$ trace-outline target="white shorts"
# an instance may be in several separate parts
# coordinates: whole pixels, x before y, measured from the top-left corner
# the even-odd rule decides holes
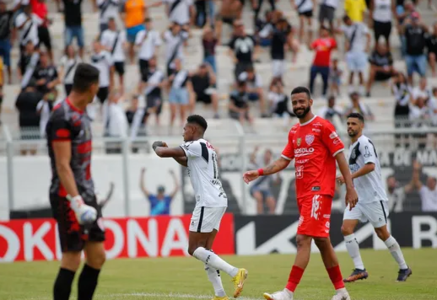
[[[372,224],[374,228],[379,228],[387,224],[387,219],[389,215],[388,205],[386,201],[377,201],[379,202],[363,203],[358,202],[357,205],[351,210],[349,210],[349,207],[346,207],[344,214],[343,220],[358,220],[362,222],[368,222],[368,221]]]
[[[350,72],[364,72],[367,66],[367,54],[364,52],[347,52],[346,54],[347,66]]]
[[[283,60],[272,60],[272,72],[273,77],[282,77],[285,71],[285,61]]]
[[[191,219],[189,230],[190,232],[209,233],[213,231],[214,229],[219,230],[221,220],[227,208],[228,207],[205,207],[195,206]]]

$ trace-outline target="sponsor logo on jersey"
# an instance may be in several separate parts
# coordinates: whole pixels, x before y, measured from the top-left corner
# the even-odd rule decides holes
[[[306,156],[306,155],[310,155],[314,152],[314,148],[310,147],[311,148],[301,148],[295,149],[295,157]]]
[[[297,146],[300,146],[301,144],[301,138],[297,138]]]
[[[321,127],[324,125],[319,122],[316,123],[314,123],[313,126],[316,127]]]
[[[300,164],[304,164],[308,162],[310,160],[308,159],[304,159],[300,160],[296,160],[295,163]]]
[[[330,139],[333,139],[338,138],[338,134],[336,132],[332,132],[329,136]]]
[[[356,157],[356,152],[355,148],[354,148],[351,153],[350,157],[353,159],[357,158]]]
[[[325,223],[325,227],[329,229],[330,227],[330,222],[329,221]]]
[[[330,214],[325,214],[324,213],[323,218],[325,218],[329,219],[330,218]]]
[[[315,138],[314,135],[310,134],[312,135],[306,135],[305,138],[306,143],[310,146],[314,141]]]
[[[366,158],[368,158],[372,156],[372,155],[368,147],[369,146],[365,146],[365,150],[363,156]]]
[[[321,130],[319,129],[313,128],[312,131],[315,132],[321,132]]]
[[[311,189],[311,191],[320,191],[321,187],[320,189],[320,186],[313,186]]]

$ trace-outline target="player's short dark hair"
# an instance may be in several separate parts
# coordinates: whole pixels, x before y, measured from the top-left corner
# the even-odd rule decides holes
[[[79,92],[86,92],[91,86],[91,85],[95,84],[99,82],[99,70],[93,66],[89,64],[85,63],[80,63],[77,67],[74,75],[73,84],[72,90]]]
[[[343,18],[344,23],[345,22],[349,20],[350,20],[352,19],[348,16],[350,15],[344,15]]]
[[[311,99],[311,94],[308,88],[301,86],[294,88],[291,93],[291,95],[302,93],[305,93],[307,95],[308,99]]]
[[[360,121],[364,123],[364,117],[359,113],[351,113],[346,117],[349,118],[356,118],[360,120]]]
[[[198,115],[190,115],[187,119],[187,123],[195,124],[200,126],[201,128],[202,126],[203,131],[207,131],[206,130],[208,126],[207,122],[202,116]]]

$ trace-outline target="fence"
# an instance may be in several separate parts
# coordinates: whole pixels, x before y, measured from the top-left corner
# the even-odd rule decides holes
[[[181,190],[172,205],[172,214],[189,213],[194,203],[193,192],[184,167],[180,168],[173,160],[157,158],[150,147],[154,140],[164,140],[170,145],[180,145],[183,138],[175,136],[144,136],[132,141],[128,138],[115,138],[93,137],[93,165],[92,170],[97,189],[104,192],[112,181],[116,184],[116,190],[111,201],[104,211],[105,215],[114,217],[147,215],[149,208],[138,186],[138,179],[142,167],[147,167],[147,186],[155,186],[163,184],[169,190],[174,186],[166,173],[170,170],[176,170],[178,181],[182,183]],[[51,173],[45,140],[22,140],[17,136],[13,136],[7,126],[3,126],[3,131],[0,137],[0,149],[5,155],[0,157],[0,198],[0,219],[9,219],[9,212],[28,211],[48,207],[47,193],[50,183]],[[226,121],[214,123],[209,127],[207,137],[220,154],[221,177],[230,202],[230,212],[252,215],[257,213],[256,203],[251,196],[250,189],[242,180],[242,173],[251,167],[249,157],[255,147],[261,146],[259,153],[261,157],[265,149],[272,149],[275,158],[279,156],[287,140],[287,131],[275,130],[271,133],[247,134],[239,123]],[[387,130],[372,128],[372,132],[366,134],[372,138],[380,157],[383,179],[395,175],[399,187],[407,184],[411,177],[411,166],[415,158],[423,165],[424,175],[437,176],[437,153],[436,146],[437,128],[410,128]],[[280,185],[274,186],[272,190],[277,202],[275,212],[279,214],[296,212],[294,197],[294,179],[293,164],[281,173]],[[425,148],[396,148],[396,136],[409,138],[417,135],[424,136],[428,141]],[[404,210],[420,211],[420,197],[415,195]],[[344,190],[338,189],[333,209],[342,211]],[[38,155],[32,156],[19,155],[22,149],[34,149]],[[337,126],[338,132],[347,145],[347,137],[344,128]],[[117,145],[117,154],[104,154],[111,145]],[[137,153],[133,153],[132,148],[140,148]]]

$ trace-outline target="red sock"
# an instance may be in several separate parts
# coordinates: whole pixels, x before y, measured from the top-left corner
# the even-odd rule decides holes
[[[293,265],[292,269],[289,276],[288,282],[286,286],[286,288],[292,292],[294,292],[302,277],[305,270],[297,266]]]
[[[345,287],[342,276],[341,271],[339,265],[336,266],[331,268],[327,268],[327,271],[332,282],[336,290],[340,289]]]

